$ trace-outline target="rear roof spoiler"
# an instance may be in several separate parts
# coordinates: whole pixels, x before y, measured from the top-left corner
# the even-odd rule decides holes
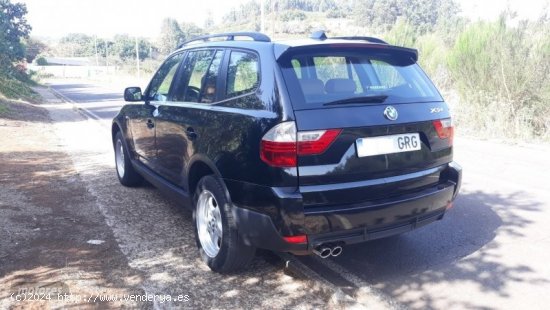
[[[375,37],[365,36],[340,36],[338,37],[330,37],[330,39],[354,40],[358,40],[382,44],[388,44],[388,43],[381,39]],[[310,36],[311,39],[320,40],[324,40],[329,39],[324,30],[320,30],[312,33]]]
[[[332,43],[325,40],[323,43],[309,45],[291,46],[276,44],[274,46],[274,53],[277,60],[278,60],[286,54],[295,52],[321,50],[329,50],[333,48],[344,48],[348,50],[360,50],[364,49],[376,52],[393,52],[404,58],[411,60],[415,63],[418,61],[418,51],[414,49],[403,47],[386,44],[372,43],[343,42],[339,40],[340,41]]]
[[[323,29],[312,33],[309,38],[321,42],[318,44],[312,44],[292,46],[280,45],[274,45],[274,51],[276,59],[278,59],[284,54],[291,51],[295,51],[311,49],[329,49],[334,47],[347,48],[363,48],[382,49],[388,51],[392,51],[401,54],[401,56],[416,62],[418,61],[418,51],[415,49],[391,45],[379,38],[366,36],[354,36],[328,37]],[[330,40],[339,40],[334,42]]]

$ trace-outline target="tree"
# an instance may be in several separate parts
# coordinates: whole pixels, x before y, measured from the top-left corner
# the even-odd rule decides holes
[[[111,49],[115,55],[117,55],[120,60],[125,60],[135,58],[135,39],[131,38],[128,34],[116,34],[113,39],[113,45]]]
[[[297,20],[298,21],[302,21],[306,19],[306,16],[304,12],[299,10],[287,10],[282,13],[280,17],[281,21],[286,22]]]
[[[420,35],[432,31],[437,24],[451,23],[456,20],[460,9],[458,4],[453,0],[401,0],[400,6],[400,14],[405,18],[408,23],[412,25],[416,33]]]
[[[48,49],[48,46],[42,42],[37,39],[31,37],[27,39],[26,39],[24,43],[25,47],[25,52],[26,50],[25,57],[27,62],[30,63],[40,54],[44,52]]]
[[[25,16],[27,13],[26,5],[19,3],[13,4],[8,0],[0,0],[0,73],[4,73],[12,71],[14,67],[13,64],[24,59],[25,53],[24,45],[22,43],[22,39],[27,38],[32,27],[27,22]]]
[[[380,32],[384,32],[390,30],[392,26],[396,23],[397,19],[401,14],[399,0],[359,0],[355,2],[354,13],[354,20],[358,25],[371,27]]]
[[[82,57],[86,57],[95,55],[94,38],[85,34],[81,33],[71,33],[60,39],[59,44],[57,48],[59,56]]]
[[[47,58],[45,58],[41,56],[41,57],[36,58],[36,64],[39,66],[44,66],[48,65],[48,63],[46,59]]]
[[[251,22],[259,21],[260,11],[260,6],[258,2],[254,1],[250,1],[240,4],[238,7],[231,9],[229,13],[225,14],[222,18],[223,24],[243,24]],[[270,2],[266,2],[266,7],[271,7]]]
[[[180,29],[182,33],[182,38],[181,36],[180,40],[187,40],[192,38],[198,36],[205,34],[204,30],[195,24],[194,23],[186,22],[182,22],[180,25]]]
[[[168,54],[174,50],[178,46],[179,40],[183,37],[183,33],[178,23],[175,19],[167,18],[163,20],[161,28],[161,33],[159,39],[158,45],[159,49],[162,54]]]
[[[402,19],[406,24],[411,26],[416,34],[421,35],[433,30],[438,23],[441,24],[450,23],[456,21],[459,7],[455,0],[359,0],[355,2],[354,13],[354,17],[355,21],[358,25],[371,27],[378,32],[385,32],[391,30],[397,23],[398,19]]]
[[[109,50],[113,52],[109,54],[114,54],[118,56],[119,59],[123,61],[127,60],[131,60],[135,59],[136,55],[135,50],[135,37],[131,37],[126,34],[118,34],[114,36],[113,41],[112,47],[109,47]],[[151,56],[149,55],[150,49],[150,44],[145,40],[139,37],[138,41],[139,51],[139,58],[142,60]]]
[[[212,11],[209,10],[207,16],[207,17],[204,23],[204,28],[208,30],[214,26],[214,20],[212,16]]]

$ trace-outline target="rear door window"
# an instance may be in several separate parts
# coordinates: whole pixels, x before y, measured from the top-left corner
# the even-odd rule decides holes
[[[215,50],[197,50],[188,52],[188,55],[183,64],[181,76],[174,96],[176,101],[195,102],[199,102],[201,93],[204,92],[203,87],[210,65],[214,57]]]
[[[371,51],[367,49],[351,49],[332,49],[297,52],[282,57],[279,61],[287,87],[291,95],[292,102],[295,109],[305,109],[323,107],[328,103],[358,97],[379,97],[383,103],[402,103],[442,101],[441,97],[431,82],[413,60],[404,58],[402,54],[392,54],[392,50],[384,51]]]
[[[215,54],[202,81],[202,83],[199,101],[202,103],[212,103],[216,101],[217,89],[219,84],[218,77],[223,57],[223,51],[217,50]]]

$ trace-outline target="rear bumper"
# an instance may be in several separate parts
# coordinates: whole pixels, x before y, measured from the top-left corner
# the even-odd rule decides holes
[[[298,193],[287,194],[279,189],[273,189],[269,191],[262,189],[264,203],[269,200],[275,208],[280,208],[279,212],[284,216],[274,216],[240,203],[242,201],[234,201],[236,207],[232,210],[238,226],[239,232],[245,243],[261,248],[283,252],[291,252],[297,254],[308,254],[316,247],[324,243],[331,243],[352,244],[386,237],[406,232],[443,218],[446,209],[454,199],[460,190],[462,173],[461,167],[455,163],[450,163],[442,173],[443,182],[418,192],[383,200],[371,201],[359,205],[333,206],[329,208],[296,208],[302,204]],[[300,244],[292,244],[285,241],[282,236],[306,234],[309,242]],[[237,186],[233,180],[228,187],[230,194]],[[251,185],[247,183],[247,189],[252,190]]]
[[[340,231],[326,233],[308,236],[309,247],[312,249],[322,244],[331,243],[353,244],[392,236],[404,233],[424,226],[438,220],[442,219],[445,213],[445,208],[441,208],[441,209],[400,222],[397,222],[390,225],[373,228],[364,227]]]

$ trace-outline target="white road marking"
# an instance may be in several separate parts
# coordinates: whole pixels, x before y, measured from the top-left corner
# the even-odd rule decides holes
[[[99,122],[104,128],[105,126],[106,125],[101,122],[102,118],[90,110],[83,107],[77,105],[78,102],[75,101],[64,95],[60,92],[52,87],[48,87],[55,95],[59,97],[63,100],[67,102],[72,104],[74,109],[82,111],[87,116],[98,121],[101,121]]]
[[[96,245],[100,245],[104,243],[106,241],[102,240],[98,240],[92,239],[93,240],[88,240],[87,243],[89,244]]]

